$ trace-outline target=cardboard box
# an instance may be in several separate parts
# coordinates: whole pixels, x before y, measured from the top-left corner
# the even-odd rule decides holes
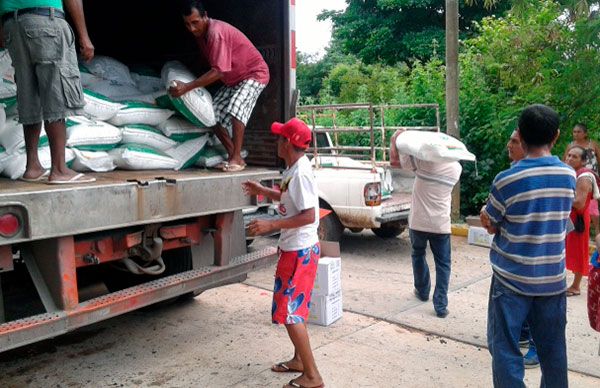
[[[319,260],[313,291],[313,295],[329,295],[334,294],[339,291],[341,291],[341,257],[321,257]]]
[[[329,295],[341,290],[341,265],[340,248],[338,242],[324,241],[320,241],[321,249],[321,258],[320,258],[314,285],[313,295]]]
[[[474,245],[486,247],[491,247],[494,235],[488,233],[486,229],[482,228],[483,227],[470,226],[468,232],[468,243]]]
[[[328,326],[341,318],[343,314],[342,299],[342,291],[340,290],[332,295],[317,295],[313,294],[311,301],[309,317],[308,322],[323,326]]]

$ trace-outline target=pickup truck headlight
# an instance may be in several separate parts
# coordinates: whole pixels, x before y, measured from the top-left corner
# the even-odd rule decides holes
[[[381,185],[380,181],[375,183],[370,183],[365,186],[364,190],[364,194],[365,202],[366,206],[377,206],[381,205],[382,198],[381,189]]]

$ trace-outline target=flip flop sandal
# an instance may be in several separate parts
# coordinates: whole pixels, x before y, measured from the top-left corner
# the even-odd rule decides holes
[[[276,364],[271,367],[271,371],[278,373],[301,373],[304,371],[293,368],[290,368],[285,362],[281,362],[281,363]]]
[[[566,291],[566,295],[567,297],[578,296],[581,294],[580,292]]]
[[[225,161],[218,163],[215,167],[214,165],[214,169],[216,169],[220,170],[225,171],[225,170],[229,164],[229,163]]]
[[[67,180],[58,180],[48,181],[45,183],[52,185],[57,185],[78,184],[91,183],[96,181],[96,178],[90,177],[86,177],[85,174],[80,173]]]
[[[310,387],[301,385],[296,382],[295,379],[291,379],[284,387],[285,388],[323,388],[325,387],[324,383],[321,384],[317,386]]]
[[[223,171],[228,172],[238,172],[243,171],[246,167],[246,165],[232,164],[228,164],[223,170]]]
[[[50,170],[45,170],[43,174],[36,178],[26,178],[22,177],[18,179],[21,181],[31,183],[38,182],[47,181],[47,179],[50,174]]]

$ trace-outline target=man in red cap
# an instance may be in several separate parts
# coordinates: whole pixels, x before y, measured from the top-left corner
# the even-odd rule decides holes
[[[252,221],[248,227],[250,235],[262,235],[275,230],[281,230],[279,242],[279,259],[276,271],[272,310],[272,323],[285,325],[295,349],[294,355],[291,360],[273,365],[271,369],[275,372],[299,372],[303,374],[290,382],[284,387],[323,387],[323,380],[317,368],[310,345],[306,324],[320,252],[317,230],[319,222],[318,212],[319,206],[318,192],[314,178],[311,163],[304,154],[312,139],[311,131],[304,122],[295,117],[284,124],[274,123],[271,129],[274,134],[278,135],[277,149],[279,157],[285,161],[287,168],[283,173],[281,191],[266,188],[257,182],[248,181],[243,184],[244,192],[248,195],[264,195],[275,201],[279,201],[279,212],[282,218],[274,221],[262,220]]]

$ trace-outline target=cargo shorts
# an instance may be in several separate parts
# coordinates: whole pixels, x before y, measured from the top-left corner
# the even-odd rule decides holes
[[[17,85],[17,98],[19,117],[19,122],[25,125],[34,124],[44,121],[54,122],[78,114],[85,104],[78,66],[75,36],[69,24],[63,18],[26,14],[8,20],[3,24],[4,43],[11,56],[15,73],[15,81]]]

